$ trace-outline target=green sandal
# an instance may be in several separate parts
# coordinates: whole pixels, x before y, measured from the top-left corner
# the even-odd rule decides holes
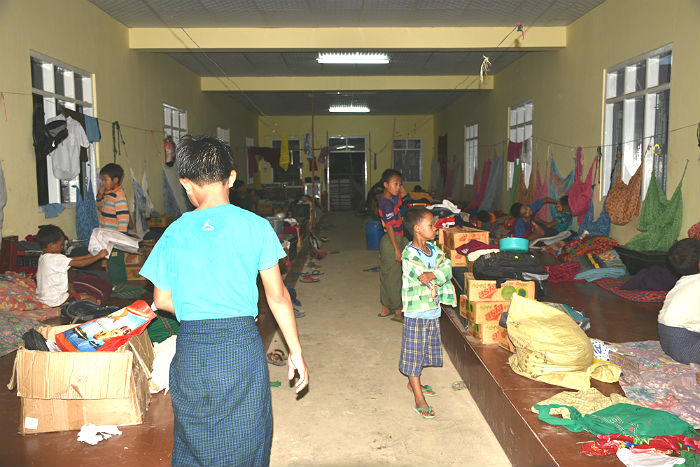
[[[430,415],[433,410],[431,405],[428,409],[420,408],[414,408],[413,410],[424,419],[431,419],[435,417],[435,415],[434,414]]]

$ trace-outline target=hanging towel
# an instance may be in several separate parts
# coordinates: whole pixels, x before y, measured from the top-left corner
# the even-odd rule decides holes
[[[517,143],[510,141],[508,141],[507,156],[507,162],[514,162],[515,160],[520,158],[522,150],[523,142]]]
[[[76,186],[76,233],[77,239],[87,241],[90,237],[93,230],[99,227],[99,223],[96,203],[91,181],[88,181],[88,186],[84,196]]]
[[[164,213],[172,215],[177,218],[181,215],[181,212],[176,199],[172,188],[170,184],[165,170],[163,170],[162,174],[164,205]]]
[[[533,195],[533,200],[541,199],[548,196],[548,190],[546,172],[545,174],[544,181],[541,177],[540,166],[539,161],[537,161],[536,168],[536,180]],[[535,214],[539,219],[546,221],[549,219],[549,211],[544,204]]]
[[[682,197],[682,184],[685,173],[685,169],[683,175],[670,200],[667,199],[655,175],[651,177],[646,197],[642,206],[637,228],[641,232],[626,244],[628,248],[638,251],[667,251],[677,239],[680,233],[682,221],[683,202]]]
[[[146,207],[147,203],[145,194],[142,187],[136,179],[133,169],[130,169],[131,176],[134,195],[133,204],[133,219],[136,232],[139,237],[143,237],[143,235],[148,229],[146,221]]]
[[[305,135],[304,150],[306,154],[308,160],[310,161],[314,160],[310,138],[310,134],[306,133]]]
[[[473,209],[478,208],[481,203],[482,203],[490,174],[492,162],[490,158],[483,165],[480,177],[476,177],[480,174],[475,171],[474,180],[474,190],[472,199],[468,206],[468,209]]]
[[[577,233],[581,235],[585,232],[593,236],[609,236],[610,232],[610,218],[607,211],[607,197],[603,204],[603,208],[599,217],[598,220],[594,221],[594,207],[592,199],[589,203],[589,208],[586,215],[581,223]]]
[[[518,180],[518,184],[515,201],[524,204],[530,204],[534,201],[533,197],[534,193],[534,184],[532,180],[534,172],[531,172],[529,186],[526,186],[525,179],[525,173],[523,169],[522,164],[521,165],[520,175]]]
[[[290,155],[289,148],[288,137],[287,133],[282,133],[281,142],[279,162],[279,166],[286,172],[290,164]]]
[[[101,138],[101,134],[100,132],[98,119],[87,115],[84,116],[85,122],[85,129],[88,141],[91,142],[99,142]]]
[[[483,199],[479,207],[479,210],[492,211],[496,206],[499,200],[503,181],[503,168],[504,154],[498,155],[494,152],[490,172],[485,190],[484,191]]]
[[[145,170],[142,176],[141,186],[146,197],[146,209],[145,213],[147,218],[151,217],[155,207],[150,197],[150,192],[146,174]]]
[[[41,205],[40,207],[44,213],[46,219],[57,217],[65,208],[62,204],[58,203],[49,203],[51,204]]]
[[[621,175],[621,170],[617,170],[615,181],[608,192],[607,199],[607,209],[611,222],[617,225],[624,225],[630,222],[634,216],[639,216],[641,207],[641,188],[643,168],[643,162],[638,168],[636,172],[630,179],[629,184],[625,184],[622,180]]]
[[[574,170],[570,171],[566,177],[561,176],[554,161],[552,152],[550,148],[549,154],[551,162],[550,167],[550,183],[549,196],[554,199],[559,199],[569,191],[574,181]],[[550,216],[553,218],[557,215],[556,205],[550,205]]]
[[[514,162],[514,167],[513,180],[518,180],[518,186],[513,186],[511,189],[511,198],[509,206],[511,206],[515,203],[517,199],[518,189],[520,181],[521,171],[521,165],[519,160]]]
[[[597,155],[592,163],[586,178],[583,182],[581,178],[583,154],[582,148],[578,146],[576,157],[576,173],[574,183],[568,192],[570,209],[573,216],[578,216],[578,220],[579,224],[583,222],[588,209],[589,204],[592,197],[593,185],[593,173],[598,159]]]

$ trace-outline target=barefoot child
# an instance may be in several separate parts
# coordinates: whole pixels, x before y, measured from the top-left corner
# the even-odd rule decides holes
[[[308,384],[308,369],[303,357],[290,297],[280,275],[278,261],[286,255],[273,229],[267,220],[229,203],[229,190],[236,178],[233,157],[227,144],[212,137],[195,138],[185,135],[177,147],[176,165],[180,182],[196,210],[184,214],[165,231],[139,273],[154,283],[154,302],[159,309],[174,312],[180,324],[175,353],[170,369],[170,385],[174,419],[174,443],[172,461],[173,466],[265,466],[269,464],[272,434],[272,418],[270,385],[265,350],[254,320],[258,312],[258,291],[256,280],[259,273],[269,307],[289,347],[289,380],[298,371],[297,394]]]
[[[426,208],[412,208],[407,211],[404,220],[405,233],[413,239],[404,250],[402,256],[402,287],[403,313],[404,317],[401,355],[398,369],[409,378],[408,388],[413,391],[415,402],[415,412],[424,418],[433,418],[435,413],[424,397],[436,395],[429,385],[422,385],[420,378],[424,366],[442,366],[443,361],[440,337],[439,319],[441,312],[440,303],[452,306],[456,304],[454,287],[451,282],[452,274],[451,262],[438,247],[432,243],[437,231],[434,225],[434,217]]]
[[[382,236],[380,243],[380,299],[383,310],[379,313],[379,317],[387,317],[394,313],[392,320],[401,321],[401,253],[408,242],[404,236],[401,212],[402,199],[407,193],[402,184],[401,173],[393,169],[386,169],[381,176],[384,188],[383,194],[379,197],[378,204],[379,215],[386,234]]]

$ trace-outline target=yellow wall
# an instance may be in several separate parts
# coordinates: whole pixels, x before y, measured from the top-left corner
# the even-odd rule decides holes
[[[389,116],[326,116],[314,117],[314,148],[320,148],[327,145],[326,136],[365,136],[368,150],[368,188],[379,180],[383,171],[392,166],[392,131],[396,138],[422,138],[423,167],[422,168],[422,181],[407,183],[407,189],[411,190],[416,183],[426,187],[430,183],[430,167],[435,151],[433,117],[429,115]],[[293,139],[299,139],[302,147],[306,133],[311,133],[311,117],[278,116],[259,117],[258,130],[259,128],[258,140],[260,145],[271,147],[273,139],[280,139],[280,135],[285,132]],[[303,177],[310,176],[308,162],[304,161]],[[375,170],[369,154],[377,153],[377,167]]]
[[[603,106],[603,79],[605,69],[673,42],[673,58],[669,130],[700,122],[700,5],[696,0],[678,0],[667,2],[652,0],[608,0],[569,26],[566,48],[562,50],[530,53],[515,62],[495,76],[495,91],[471,93],[435,116],[436,134],[448,133],[448,149],[450,157],[463,153],[463,124],[479,123],[479,145],[492,145],[507,139],[507,107],[534,98],[533,132],[536,139],[534,159],[544,162],[547,151],[547,140],[573,146],[596,146],[602,144]],[[681,237],[685,237],[688,227],[700,219],[700,189],[697,181],[700,170],[697,143],[695,136],[696,126],[669,134],[669,156],[668,195],[672,193],[680,179],[686,159],[690,160],[683,187],[684,209]],[[563,175],[573,168],[572,150],[552,144],[556,164]],[[624,243],[637,233],[635,220],[625,226],[613,226],[611,235]],[[490,156],[494,148],[482,146],[478,149],[480,166]],[[584,169],[586,173],[595,154],[594,148],[584,151]],[[510,192],[503,192],[499,208],[507,209]],[[596,217],[600,211],[601,203],[596,189]],[[471,187],[464,190],[465,199],[470,199]],[[504,147],[497,144],[499,152]]]
[[[0,89],[5,95],[7,119],[0,112],[0,139],[3,143],[0,152],[8,193],[8,202],[4,212],[3,235],[35,233],[39,224],[56,223],[71,237],[75,234],[75,214],[72,208],[66,209],[58,218],[45,219],[37,201],[34,158],[31,133],[32,109],[30,63],[30,49],[37,52],[94,74],[96,116],[100,118],[101,142],[97,146],[100,166],[112,161],[111,121],[119,120],[126,143],[127,158],[123,149],[116,161],[126,170],[124,186],[131,205],[132,191],[128,168],[132,166],[139,181],[145,169],[156,209],[162,209],[162,153],[163,123],[162,104],[167,103],[188,111],[188,130],[193,134],[216,134],[216,127],[231,128],[231,147],[238,156],[237,167],[246,167],[243,158],[246,136],[255,137],[257,132],[257,117],[228,96],[221,94],[201,92],[199,77],[166,55],[129,50],[127,28],[87,1],[58,2],[46,0],[5,0],[0,3],[0,41],[2,45],[2,65],[0,69]]]

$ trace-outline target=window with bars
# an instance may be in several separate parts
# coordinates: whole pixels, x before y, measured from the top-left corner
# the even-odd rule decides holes
[[[217,136],[217,140],[218,139],[225,142],[230,145],[230,129],[227,128],[217,127],[216,132]]]
[[[178,108],[167,104],[163,104],[164,124],[164,128],[165,138],[170,137],[177,145],[181,137],[188,133],[188,129],[187,112]]]
[[[528,185],[532,171],[532,161],[533,155],[532,148],[533,120],[534,102],[530,100],[509,109],[509,140],[514,143],[523,143],[520,156],[521,170],[523,174],[526,185]],[[508,162],[508,190],[513,187],[514,179],[514,162]]]
[[[669,103],[671,80],[672,52],[671,46],[666,46],[607,69],[605,88],[605,106],[604,145],[602,169],[602,192],[607,193],[618,169],[622,179],[626,184],[643,162],[642,195],[645,195],[652,176],[655,173],[662,188],[666,191],[666,177],[668,146]]]
[[[30,60],[33,106],[33,112],[43,112],[45,123],[61,114],[66,109],[90,116],[94,116],[93,99],[93,81],[92,74],[35,52],[30,52]],[[94,145],[89,145],[86,160],[80,159],[80,173],[74,180],[59,180],[53,173],[52,155],[50,154],[44,158],[37,158],[36,176],[38,199],[39,205],[54,203],[68,204],[76,202],[76,187],[85,188],[89,179],[95,189],[97,180],[97,166]]]
[[[401,172],[403,182],[421,182],[422,178],[422,139],[414,138],[407,138],[403,139],[394,139],[393,146],[393,168]]]
[[[475,172],[478,165],[478,124],[468,125],[470,126],[465,125],[465,185],[473,185]]]

